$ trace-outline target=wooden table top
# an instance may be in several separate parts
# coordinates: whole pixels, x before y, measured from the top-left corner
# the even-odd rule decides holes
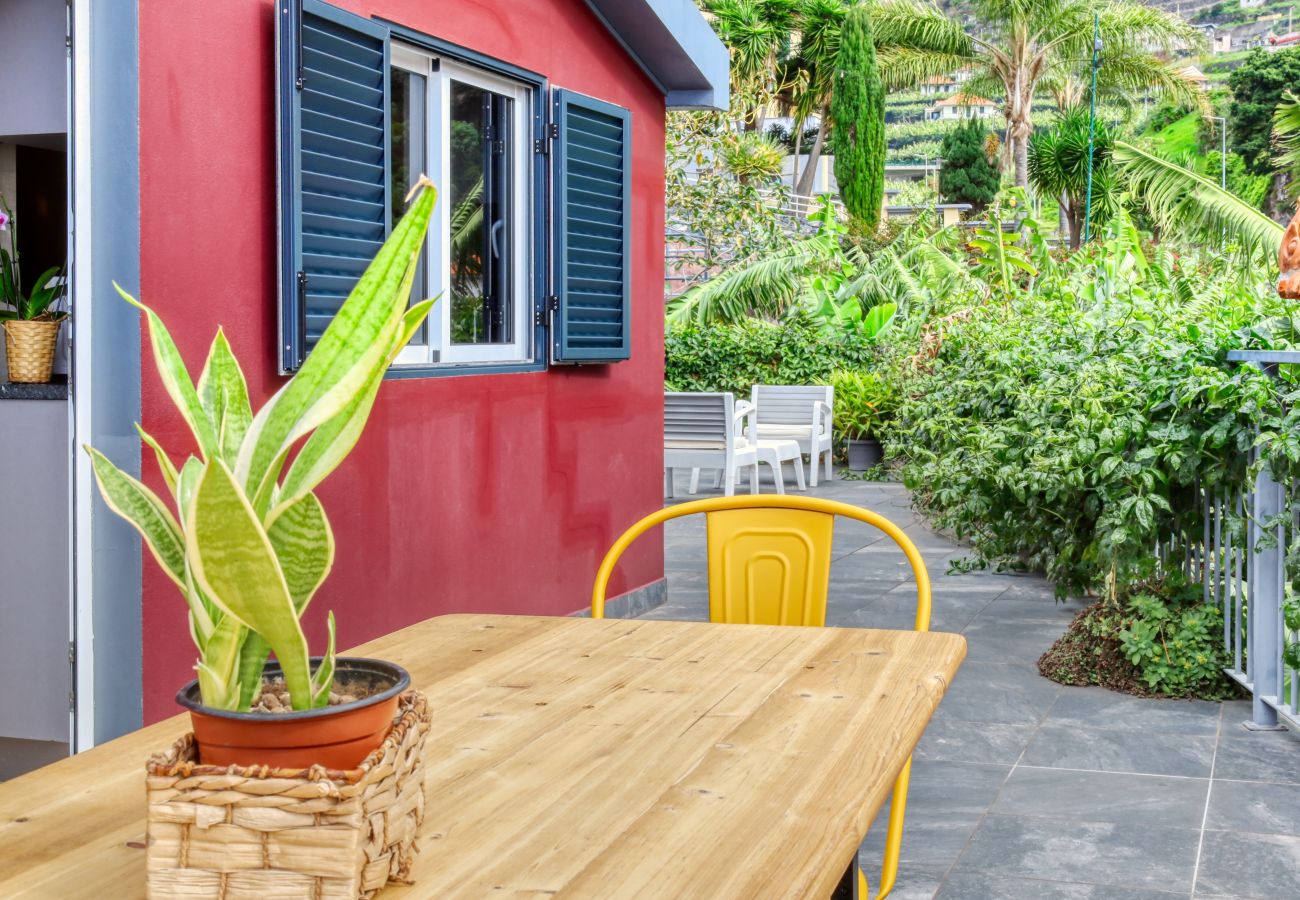
[[[427,752],[427,802],[413,887],[389,887],[384,898],[516,896],[615,897],[829,897],[965,655],[965,640],[956,634],[850,629],[720,625],[658,621],[461,615],[431,619],[355,649],[352,654],[383,657],[406,666],[435,711]],[[144,896],[144,762],[187,729],[188,717],[177,716],[0,785],[0,897],[131,898]]]

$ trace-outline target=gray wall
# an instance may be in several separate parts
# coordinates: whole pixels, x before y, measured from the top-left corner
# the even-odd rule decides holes
[[[65,32],[66,22],[66,6],[64,0],[0,0],[0,135],[39,135],[65,132],[66,62]]]
[[[67,694],[70,688],[70,671],[67,657],[69,596],[68,479],[68,413],[66,400],[0,400],[0,482],[0,685],[8,685],[0,702],[0,736],[67,742],[69,730]]]

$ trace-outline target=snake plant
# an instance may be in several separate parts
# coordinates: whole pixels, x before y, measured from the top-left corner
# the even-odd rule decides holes
[[[145,316],[156,367],[167,391],[200,450],[178,468],[157,441],[137,425],[142,441],[153,451],[170,495],[169,502],[110,462],[101,452],[87,446],[101,494],[109,507],[131,524],[187,601],[190,633],[198,649],[197,671],[203,705],[218,709],[247,711],[259,696],[264,664],[272,651],[279,661],[294,710],[326,706],[334,677],[335,621],[329,613],[327,650],[313,673],[300,619],[334,563],[335,539],[314,488],[342,461],[358,440],[388,366],[425,318],[434,299],[407,306],[419,251],[426,234],[436,196],[432,185],[422,178],[410,205],[300,369],[254,416],[244,375],[220,328],[196,384],[157,313],[117,288]]]

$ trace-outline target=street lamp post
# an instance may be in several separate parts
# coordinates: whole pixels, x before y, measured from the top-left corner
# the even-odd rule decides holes
[[[1091,66],[1092,72],[1090,106],[1087,183],[1083,243],[1087,243],[1090,237],[1090,219],[1093,178],[1093,167],[1095,136],[1096,96],[1097,73],[1101,65],[1102,42],[1099,32],[1099,14],[1094,15],[1094,37]]]

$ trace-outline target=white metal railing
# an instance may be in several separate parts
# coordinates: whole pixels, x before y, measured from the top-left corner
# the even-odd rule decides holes
[[[1300,672],[1284,664],[1284,649],[1300,637],[1285,627],[1283,608],[1287,597],[1286,542],[1300,533],[1300,485],[1283,486],[1275,481],[1266,467],[1262,467],[1247,490],[1201,492],[1201,533],[1183,542],[1181,568],[1202,583],[1204,600],[1221,608],[1224,621],[1224,645],[1231,660],[1224,671],[1252,694],[1252,724],[1266,728],[1281,724],[1300,732]],[[1228,360],[1255,365],[1275,378],[1280,364],[1300,363],[1300,351],[1231,351]],[[1159,548],[1161,560],[1168,566],[1176,549],[1173,541]]]

